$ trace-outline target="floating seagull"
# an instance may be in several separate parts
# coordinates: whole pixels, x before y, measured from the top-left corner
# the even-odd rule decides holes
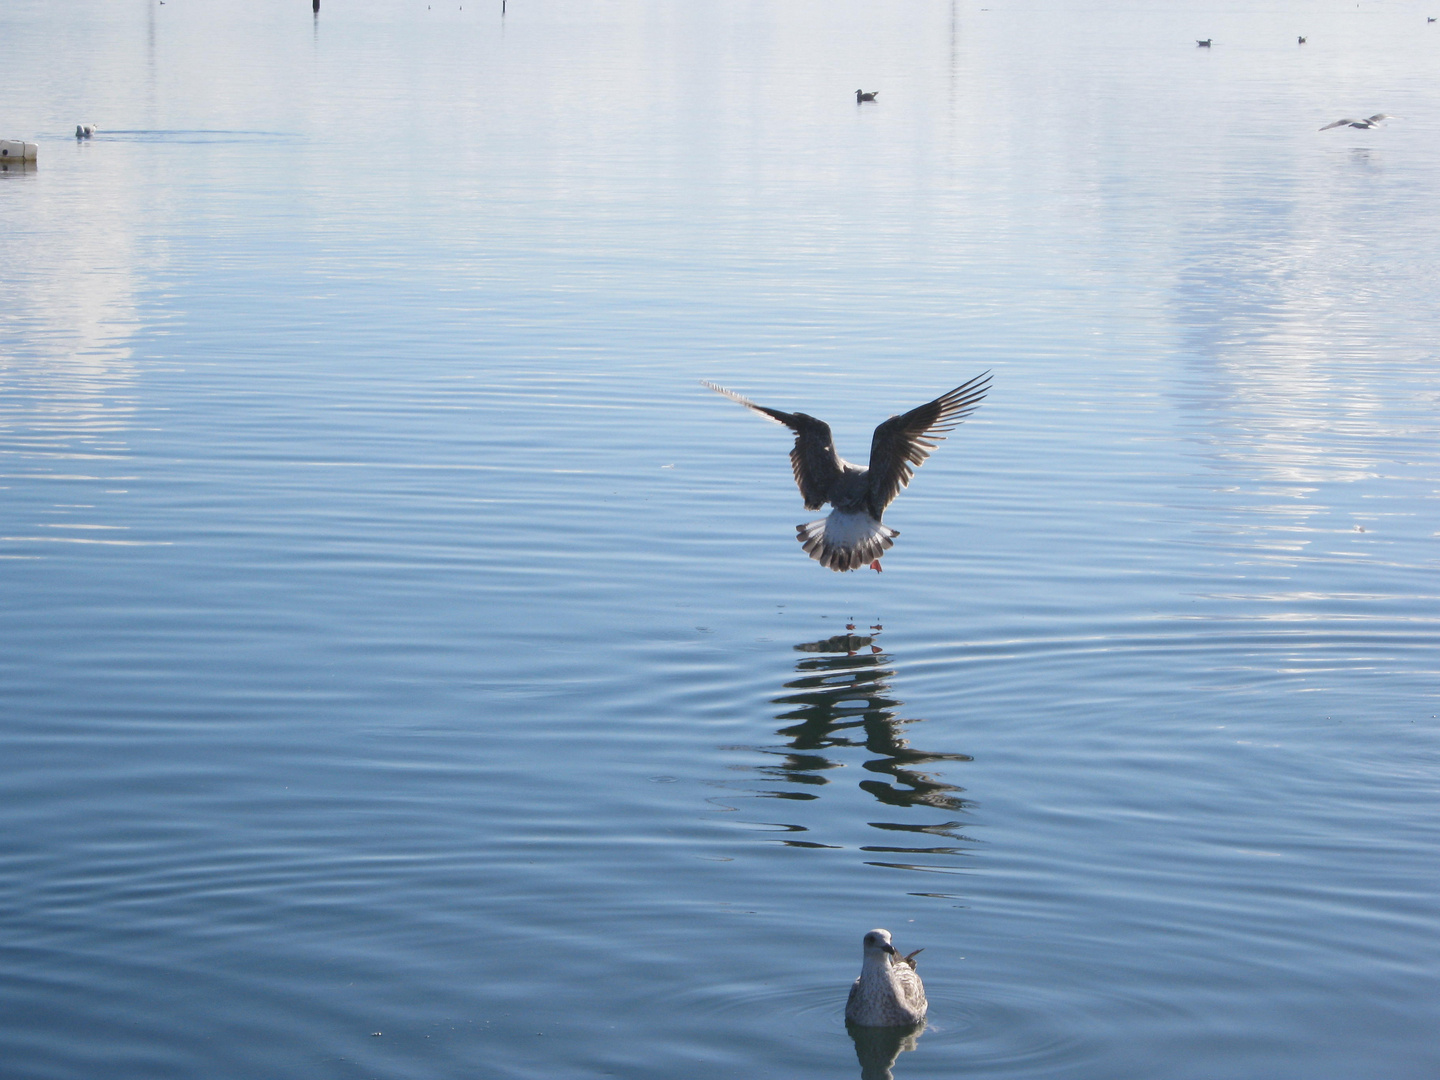
[[[866,1027],[909,1027],[924,1019],[928,1008],[923,986],[917,972],[914,958],[922,949],[900,958],[891,942],[890,931],[875,928],[864,935],[862,972],[852,985],[847,1002],[845,1014],[847,1022]]]
[[[857,103],[868,101],[874,101],[880,91],[870,92],[866,92],[857,88],[856,95]]]
[[[1368,129],[1378,126],[1381,121],[1398,118],[1387,114],[1379,113],[1367,118],[1359,120],[1347,118],[1341,119],[1326,125],[1317,130],[1323,131],[1338,127],[1347,126],[1358,129]]]
[[[1197,47],[1209,48],[1212,47],[1212,39],[1207,39],[1201,40],[1197,39]]]
[[[90,138],[96,133],[97,129],[94,124],[81,124],[76,127],[75,137],[78,139],[85,139]]]
[[[1307,39],[1303,36],[1298,36],[1297,40],[1299,44],[1305,44]]]
[[[789,413],[755,404],[742,396],[708,381],[701,384],[796,432],[796,441],[790,453],[793,473],[807,509],[816,511],[829,501],[834,508],[827,518],[797,526],[797,538],[811,558],[835,571],[849,571],[867,564],[879,572],[879,559],[900,533],[882,524],[882,514],[941,438],[975,410],[987,391],[991,373],[986,372],[930,402],[880,424],[874,431],[868,469],[845,461],[836,453],[829,425],[802,412]]]

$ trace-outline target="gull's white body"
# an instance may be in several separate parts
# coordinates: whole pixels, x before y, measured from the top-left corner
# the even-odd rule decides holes
[[[875,928],[864,936],[862,972],[852,985],[846,1007],[846,1020],[853,1024],[870,1027],[909,1027],[924,1019],[928,1006],[923,986],[913,963],[914,952],[908,957],[900,957],[892,945],[889,931]]]

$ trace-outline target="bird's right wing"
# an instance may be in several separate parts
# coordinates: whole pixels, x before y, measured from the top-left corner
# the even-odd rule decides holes
[[[1358,121],[1350,118],[1345,118],[1331,123],[1324,126],[1318,130],[1322,131],[1334,128],[1353,124]]]
[[[869,485],[872,513],[878,516],[910,481],[914,468],[923,463],[945,434],[976,409],[988,390],[991,375],[988,371],[936,399],[899,416],[891,417],[874,430],[869,467]]]
[[[793,473],[807,510],[817,510],[830,499],[832,490],[842,471],[839,457],[834,449],[831,431],[826,423],[804,413],[789,413],[759,405],[734,392],[702,379],[702,385],[746,407],[759,415],[788,427],[796,434],[795,444],[790,453]]]

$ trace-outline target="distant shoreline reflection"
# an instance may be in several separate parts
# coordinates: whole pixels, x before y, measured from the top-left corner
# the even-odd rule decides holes
[[[968,812],[973,804],[959,795],[965,789],[920,768],[939,762],[971,762],[971,755],[915,749],[906,736],[911,726],[925,721],[896,715],[903,702],[893,696],[892,682],[896,674],[891,658],[876,642],[882,627],[874,626],[871,634],[848,633],[793,646],[804,657],[796,662],[797,677],[783,684],[787,692],[771,702],[780,707],[778,735],[787,741],[782,745],[747,748],[781,759],[754,769],[763,778],[784,786],[755,792],[757,797],[804,802],[820,800],[818,789],[832,783],[834,771],[852,763],[856,749],[873,755],[861,765],[871,775],[856,785],[884,806],[898,808],[928,808],[953,814]],[[859,851],[915,857],[968,855],[967,849],[943,841],[976,842],[956,831],[964,823],[954,819],[923,823],[912,821],[868,821],[867,826],[888,834],[886,843],[860,845]],[[919,865],[912,862],[874,862],[870,865],[909,870],[955,873],[954,865]],[[845,846],[800,839],[792,835],[778,842],[791,847],[828,849]],[[793,833],[811,832],[809,825],[755,822]],[[899,833],[925,837],[930,843],[901,845]]]

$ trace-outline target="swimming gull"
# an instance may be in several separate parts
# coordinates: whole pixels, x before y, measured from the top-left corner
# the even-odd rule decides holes
[[[858,88],[856,92],[857,103],[868,101],[874,101],[880,91],[866,92]]]
[[[98,129],[92,124],[81,124],[76,126],[76,138],[79,139],[91,138]]]
[[[900,416],[892,416],[874,429],[868,468],[844,461],[835,450],[829,425],[802,412],[790,413],[762,406],[714,383],[702,381],[702,385],[795,432],[795,444],[790,453],[793,474],[808,510],[817,510],[828,502],[834,507],[829,517],[797,526],[797,538],[811,558],[837,572],[857,569],[867,564],[879,572],[879,560],[900,533],[882,523],[883,513],[943,437],[976,409],[987,391],[991,373],[987,371],[945,394]]]
[[[1360,129],[1369,129],[1378,126],[1381,121],[1399,118],[1387,114],[1377,113],[1367,118],[1358,120],[1349,118],[1343,118],[1324,126],[1318,130],[1322,131],[1344,126]]]
[[[892,944],[889,930],[876,928],[864,935],[862,972],[852,985],[847,1002],[845,1016],[850,1023],[871,1027],[901,1027],[914,1025],[924,1019],[928,1007],[923,986],[917,972],[914,958],[922,949],[901,958]]]

